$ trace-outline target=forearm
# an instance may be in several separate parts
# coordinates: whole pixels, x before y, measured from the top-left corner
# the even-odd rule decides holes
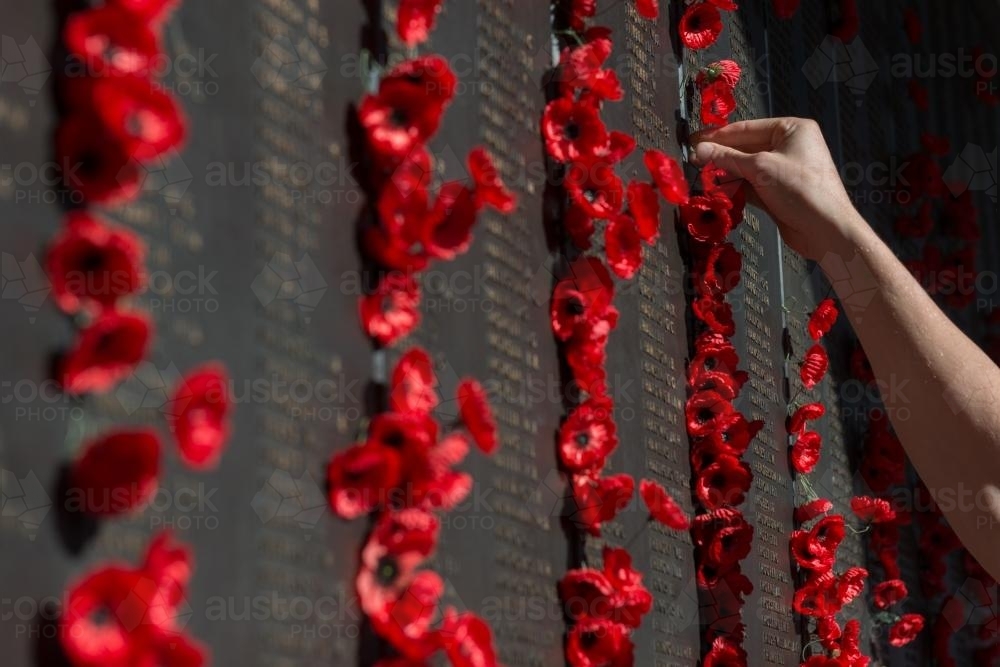
[[[860,217],[820,262],[841,298],[844,308],[868,355],[891,420],[912,463],[938,501],[942,511],[966,547],[995,576],[1000,575],[1000,550],[995,542],[1000,536],[1000,369],[948,319],[894,255]]]

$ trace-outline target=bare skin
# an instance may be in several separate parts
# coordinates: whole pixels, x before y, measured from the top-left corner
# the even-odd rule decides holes
[[[785,243],[807,258],[817,261],[830,279],[868,355],[895,430],[907,454],[965,547],[994,578],[1000,579],[1000,368],[951,322],[852,206],[818,125],[810,120],[783,118],[740,122],[693,137],[695,164],[711,161],[751,183],[757,202],[775,219]]]

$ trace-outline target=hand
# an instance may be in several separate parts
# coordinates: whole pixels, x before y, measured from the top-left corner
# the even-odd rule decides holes
[[[691,139],[694,146],[693,162],[700,167],[710,161],[732,174],[745,179],[753,188],[756,198],[750,197],[752,203],[759,204],[774,218],[787,245],[808,259],[821,260],[828,252],[835,252],[859,225],[867,227],[856,211],[844,187],[818,124],[812,120],[792,118],[779,118],[737,122],[719,129],[698,133]]]

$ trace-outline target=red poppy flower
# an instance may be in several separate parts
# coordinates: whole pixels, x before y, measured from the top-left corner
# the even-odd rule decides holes
[[[579,568],[568,571],[558,583],[559,594],[567,615],[574,619],[600,618],[605,619],[613,619],[613,599],[616,593],[615,587],[604,572],[588,568]]]
[[[88,71],[98,76],[117,77],[133,74],[148,75],[155,59],[161,54],[157,36],[147,22],[133,14],[110,3],[100,7],[78,11],[70,15],[66,22],[63,33],[63,42],[70,54],[85,62]]]
[[[442,0],[401,0],[398,9],[397,34],[406,46],[412,48],[426,41],[434,28],[437,17],[442,7]]]
[[[733,227],[733,223],[729,213],[732,208],[732,202],[722,191],[715,191],[708,196],[702,195],[692,196],[686,204],[681,206],[680,211],[681,221],[686,227],[692,239],[700,243],[715,244],[723,242]]]
[[[682,205],[689,202],[689,188],[681,166],[672,158],[658,150],[650,150],[645,153],[644,162],[656,185],[661,195],[669,202],[676,205]]]
[[[185,545],[173,542],[171,535],[167,530],[157,534],[149,543],[141,570],[143,578],[141,588],[144,589],[151,584],[155,587],[153,591],[143,591],[142,595],[145,605],[143,622],[154,626],[154,630],[162,632],[170,641],[179,636],[180,629],[177,624],[178,607],[185,599],[193,568],[193,560],[191,549]]]
[[[592,18],[596,13],[597,0],[570,0],[565,4],[567,5],[568,19],[571,28],[576,31],[582,31],[585,27],[585,19]]]
[[[112,308],[119,299],[142,289],[146,281],[144,261],[146,249],[142,241],[129,230],[108,225],[98,218],[82,211],[69,212],[64,229],[56,236],[47,254],[46,269],[58,306],[67,313],[74,313],[82,309]]]
[[[908,590],[904,581],[895,578],[879,583],[873,588],[872,595],[873,603],[876,609],[885,610],[893,606],[904,599],[908,596]]]
[[[772,0],[772,7],[776,15],[779,19],[786,20],[792,18],[797,12],[800,6],[801,0]]]
[[[764,423],[761,419],[749,423],[740,412],[733,413],[721,419],[716,430],[707,436],[704,440],[716,453],[733,455],[738,457],[744,454],[753,440],[763,428]]]
[[[542,130],[548,155],[554,160],[564,163],[593,157],[599,149],[607,145],[609,139],[607,130],[596,108],[592,105],[566,98],[561,98],[547,104],[542,120]]]
[[[734,566],[749,553],[754,530],[739,510],[725,507],[714,509],[706,513],[697,515],[692,521],[691,533],[693,542],[699,550],[699,561],[709,562],[721,570]]]
[[[624,214],[616,217],[605,227],[605,250],[609,265],[616,275],[623,279],[628,280],[634,277],[641,266],[643,260],[641,235],[635,220],[630,216]]]
[[[719,10],[715,5],[709,2],[701,2],[688,6],[681,18],[678,28],[681,42],[686,47],[693,50],[706,49],[716,42],[723,29],[723,25]]]
[[[609,219],[618,214],[622,207],[624,192],[622,181],[611,166],[605,163],[596,163],[588,165],[576,162],[568,171],[565,181],[566,190],[572,202],[591,217],[602,219]]]
[[[650,480],[642,480],[640,484],[640,494],[650,513],[650,518],[674,530],[687,530],[690,526],[690,521],[683,510],[664,488],[659,484]]]
[[[424,459],[408,465],[410,501],[410,505],[430,510],[451,511],[467,497],[472,488],[472,478],[469,474],[455,471],[451,468],[463,461],[469,450],[469,441],[464,434],[456,432],[450,434],[431,448]]]
[[[395,366],[391,376],[389,401],[394,412],[413,412],[429,414],[440,401],[436,391],[437,381],[432,360],[424,349],[417,347],[413,347],[403,354]]]
[[[441,632],[446,655],[453,667],[496,667],[497,661],[492,631],[489,625],[477,615],[467,612],[459,614],[449,607],[444,616]]]
[[[80,510],[95,516],[113,516],[130,513],[141,510],[157,490],[160,471],[160,441],[155,431],[149,430],[126,431],[120,430],[101,436],[87,443],[73,466],[70,476],[71,495],[80,495]]]
[[[489,153],[480,147],[472,150],[468,157],[468,167],[474,183],[473,193],[477,207],[481,208],[487,205],[491,206],[501,213],[506,214],[512,213],[516,209],[517,201],[516,196],[506,188]]]
[[[742,256],[731,243],[722,243],[711,248],[705,258],[701,275],[701,284],[707,291],[717,295],[728,293],[741,282]]]
[[[437,442],[439,429],[438,424],[429,414],[413,412],[404,413],[384,412],[373,417],[369,426],[367,442],[395,450],[403,457],[403,471],[409,472],[426,465],[431,450]]]
[[[851,508],[855,515],[862,521],[866,523],[881,523],[895,521],[896,514],[889,502],[883,499],[867,496],[858,496],[851,499]]]
[[[208,364],[193,371],[183,379],[173,396],[168,417],[177,441],[182,461],[193,469],[203,470],[214,468],[221,457],[230,433],[228,417],[232,407],[232,401],[228,392],[229,378],[225,368],[218,364]]]
[[[572,667],[630,667],[634,662],[634,648],[627,629],[624,625],[604,619],[581,619],[569,632],[566,649],[566,659]]]
[[[569,340],[578,326],[591,324],[605,317],[614,295],[614,284],[604,264],[597,257],[585,257],[577,260],[570,264],[568,274],[557,283],[554,289],[550,310],[552,329],[557,339],[564,341]]]
[[[79,333],[73,347],[67,352],[62,361],[60,383],[66,391],[75,394],[107,391],[127,376],[145,356],[151,334],[149,321],[141,315],[109,311],[103,313]]]
[[[717,392],[698,392],[690,397],[686,404],[685,410],[687,427],[689,435],[693,437],[706,437],[719,428],[722,420],[730,415],[734,410],[732,404],[724,399]]]
[[[155,25],[161,23],[167,19],[178,3],[178,0],[108,0],[107,4],[119,8],[132,14],[143,21]]]
[[[426,227],[432,222],[429,210],[429,194],[424,186],[411,183],[403,179],[393,179],[383,185],[376,201],[376,208],[379,214],[379,225],[367,227],[363,232],[362,243],[366,255],[384,267],[403,272],[420,271],[426,267],[430,258],[423,246]]]
[[[425,570],[417,573],[397,598],[389,602],[382,612],[369,616],[375,633],[390,644],[404,656],[413,660],[424,660],[438,649],[438,637],[428,631],[437,613],[438,604],[444,592],[444,582],[438,574],[432,571]]]
[[[713,332],[728,337],[735,334],[735,322],[733,316],[732,306],[724,300],[721,296],[708,293],[700,296],[691,303],[693,314]]]
[[[102,127],[99,120],[93,115],[93,110],[85,113],[74,113],[62,118],[56,130],[54,143],[57,161],[64,166],[64,186],[83,202],[108,204],[119,203],[134,199],[141,189],[141,176],[138,162],[133,159],[125,144],[106,132],[94,130]]]
[[[643,17],[652,20],[658,19],[659,11],[659,0],[636,0],[636,11]]]
[[[495,453],[499,445],[497,427],[486,391],[478,381],[474,379],[466,378],[461,381],[456,391],[457,399],[459,403],[460,416],[462,421],[480,450],[489,455]]]
[[[72,664],[84,667],[103,667],[107,665],[126,665],[130,659],[140,638],[132,632],[140,626],[141,618],[136,618],[129,608],[124,605],[140,582],[141,572],[118,566],[107,566],[86,575],[70,587],[67,593],[65,607],[60,622],[62,628],[59,634],[66,656]]]
[[[840,536],[842,540],[844,530],[842,518],[833,515],[820,521],[832,520],[834,522],[820,528],[823,539],[817,533],[818,524],[812,531],[794,530],[789,541],[791,555],[799,567],[820,574],[830,571],[833,567],[836,559],[836,550],[840,540],[830,539],[831,530],[837,530],[836,526],[839,525]]]
[[[476,200],[473,192],[457,181],[443,184],[438,193],[429,221],[424,227],[423,243],[426,252],[432,257],[449,261],[468,250],[472,238],[471,231],[477,220]]]
[[[814,470],[820,458],[822,443],[822,439],[819,433],[810,431],[805,431],[799,434],[791,448],[790,457],[792,468],[800,474],[809,474]]]
[[[392,603],[404,593],[416,574],[416,568],[428,558],[436,548],[440,526],[438,519],[428,512],[418,509],[407,509],[382,513],[362,552],[362,564],[357,579],[357,589],[362,610],[370,617],[386,616]]]
[[[732,90],[739,84],[741,76],[741,67],[736,61],[730,60],[718,60],[700,69],[696,77],[696,85],[701,89],[711,84],[721,81]]]
[[[823,378],[826,374],[829,364],[829,359],[826,351],[821,345],[816,344],[809,349],[806,354],[800,370],[800,378],[806,390],[812,390]]]
[[[747,376],[738,372],[739,358],[732,344],[722,335],[712,332],[701,334],[695,342],[695,355],[688,366],[688,381],[691,386],[697,385],[699,375],[710,372],[721,372],[733,376],[741,387],[746,382]]]
[[[800,434],[805,431],[808,422],[820,419],[825,413],[825,406],[821,403],[815,402],[803,405],[796,410],[789,418],[787,424],[787,432],[790,434]]]
[[[575,388],[582,393],[592,396],[604,396],[607,391],[606,383],[607,379],[606,365],[607,359],[606,348],[608,339],[607,335],[592,336],[591,324],[585,323],[579,326],[569,344],[565,348],[565,360],[569,367]],[[585,330],[586,334],[580,335],[580,329]]]
[[[724,80],[720,80],[705,86],[701,91],[701,100],[700,113],[702,123],[707,126],[723,126],[728,124],[730,115],[738,108],[733,88]]]
[[[597,478],[587,475],[575,475],[572,479],[572,489],[576,510],[571,519],[577,525],[595,537],[601,536],[601,524],[613,520],[618,513],[631,502],[634,491],[634,479],[626,473],[607,477]]]
[[[796,589],[793,599],[793,607],[800,614],[817,618],[830,616],[836,614],[843,606],[837,592],[837,578],[831,570],[809,580],[804,584]]]
[[[595,220],[584,209],[567,200],[563,220],[563,229],[575,247],[581,250],[589,250],[592,245],[591,238],[595,230]]]
[[[660,205],[655,191],[650,184],[637,181],[632,181],[628,184],[627,191],[628,209],[637,226],[639,235],[642,240],[650,245],[654,244],[659,235],[660,219]]]
[[[334,512],[343,519],[351,520],[369,513],[384,503],[391,491],[401,482],[400,453],[394,449],[375,443],[356,444],[335,455],[328,466],[329,501]]]
[[[902,647],[913,641],[922,630],[924,626],[924,617],[919,614],[905,614],[894,624],[890,627],[889,636],[889,643],[894,647]]]
[[[744,650],[730,639],[721,636],[714,639],[711,646],[702,663],[702,667],[746,667],[747,663],[747,656]]]
[[[833,509],[833,503],[827,499],[818,498],[796,508],[794,515],[794,519],[797,524],[803,524]]]
[[[691,392],[710,391],[716,392],[726,400],[731,401],[735,400],[739,393],[741,386],[737,378],[730,374],[720,371],[709,371],[701,373],[687,386]]]
[[[404,158],[437,132],[445,108],[453,98],[457,80],[446,60],[438,56],[426,56],[402,63],[395,68],[381,81],[378,93],[366,95],[358,109],[359,120],[366,133],[371,147],[378,156]]]
[[[186,120],[180,107],[173,96],[155,87],[149,77],[140,75],[97,78],[92,80],[91,102],[93,109],[109,135],[117,138],[133,158],[142,162],[154,159],[168,150],[177,148],[184,142],[186,133]]]
[[[622,132],[616,131],[611,131],[606,145],[598,148],[590,162],[597,162],[611,166],[617,165],[634,151],[636,146],[636,141],[632,136]]]
[[[559,77],[560,89],[565,97],[572,98],[578,91],[582,91],[581,97],[599,101],[620,101],[624,95],[617,73],[613,70],[602,67],[612,51],[612,43],[609,37],[601,33],[588,36],[586,43],[571,49],[564,49],[561,55]]]
[[[811,338],[817,341],[824,337],[831,330],[839,315],[839,312],[833,299],[824,299],[817,307],[810,316],[808,323],[808,330]]]
[[[695,495],[706,509],[716,509],[726,505],[736,506],[742,504],[750,487],[752,476],[748,466],[732,455],[721,455],[716,461],[699,472],[695,480]]]
[[[394,273],[383,278],[374,293],[361,297],[359,312],[362,326],[368,336],[372,338],[382,347],[389,347],[408,335],[418,326],[421,318],[418,308],[420,300],[419,286],[413,276]]]
[[[631,628],[637,628],[641,625],[643,617],[651,610],[653,599],[652,595],[642,582],[643,576],[632,567],[632,558],[626,549],[605,546],[602,553],[604,562],[603,572],[613,589],[613,594],[610,601],[612,609],[612,619]]]
[[[611,401],[591,398],[579,405],[569,416],[560,428],[559,439],[559,448],[560,460],[565,468],[574,473],[596,473],[603,467],[607,456],[614,450],[618,443],[615,430]]]

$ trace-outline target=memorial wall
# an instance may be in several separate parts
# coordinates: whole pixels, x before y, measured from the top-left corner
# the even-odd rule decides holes
[[[997,664],[997,585],[964,553],[897,444],[879,398],[906,379],[875,383],[843,310],[864,305],[866,288],[848,261],[830,278],[789,248],[737,178],[693,167],[687,139],[706,127],[755,118],[802,115],[820,123],[854,204],[971,337],[999,358],[995,273],[999,268],[996,149],[1000,140],[996,3],[804,1],[597,2],[272,0],[232,3],[138,1],[14,3],[0,12],[0,327],[0,650],[5,665],[477,665],[798,665],[858,652],[883,665]],[[794,543],[821,524],[838,533],[822,587]],[[720,237],[698,227],[721,198],[730,224]],[[693,371],[709,357],[725,360],[707,380]],[[591,156],[578,153],[597,134]]]

